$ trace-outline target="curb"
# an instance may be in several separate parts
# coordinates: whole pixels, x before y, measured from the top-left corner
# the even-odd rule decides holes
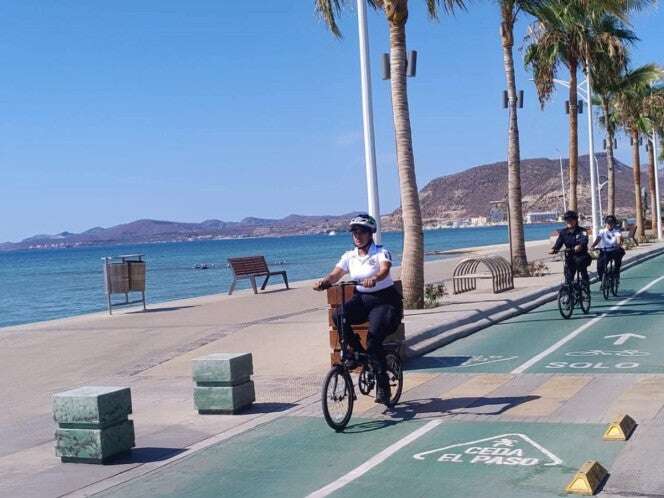
[[[424,330],[413,337],[407,338],[404,344],[406,358],[414,358],[430,352],[450,343],[473,334],[500,322],[525,313],[556,299],[557,294],[560,284],[555,284],[533,292],[507,305],[501,305],[485,310],[477,320],[471,317]],[[664,247],[637,255],[624,262],[621,269],[623,271],[648,260],[664,254]],[[596,273],[592,272],[590,282],[594,283],[598,281]],[[505,306],[510,308],[501,311]]]

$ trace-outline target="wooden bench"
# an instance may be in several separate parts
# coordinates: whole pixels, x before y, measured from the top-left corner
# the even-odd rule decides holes
[[[270,277],[274,275],[282,275],[286,288],[289,289],[289,286],[286,271],[278,271],[274,272],[269,270],[264,256],[251,256],[247,257],[229,258],[228,262],[234,274],[234,278],[228,293],[231,296],[236,284],[239,279],[249,279],[252,287],[255,294],[257,294],[256,277],[266,276],[260,290],[264,290]]]

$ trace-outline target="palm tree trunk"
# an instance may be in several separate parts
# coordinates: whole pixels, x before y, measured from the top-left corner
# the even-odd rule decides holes
[[[657,229],[657,219],[655,177],[655,163],[654,148],[652,142],[648,145],[648,173],[649,195],[649,203],[651,214],[651,227],[655,232]]]
[[[569,63],[570,77],[569,100],[569,197],[569,210],[578,211],[577,193],[578,173],[578,109],[577,86],[577,62],[573,61]]]
[[[406,14],[396,22],[390,21],[389,27],[390,35],[390,46],[391,90],[398,170],[399,175],[403,226],[403,249],[401,274],[404,296],[404,307],[419,309],[424,307],[423,237],[420,204],[416,180],[407,92],[406,71],[406,38],[405,34]]]
[[[609,104],[608,99],[602,98],[602,103],[607,132],[607,187],[608,191],[607,198],[607,214],[615,215],[615,180],[614,157],[613,149],[614,137],[614,132],[609,121],[610,117]]]
[[[638,130],[633,128],[631,131],[632,143],[632,158],[633,178],[635,194],[635,212],[637,229],[635,236],[638,241],[643,241],[645,237],[644,221],[642,200],[641,193],[641,182],[640,161],[639,146],[638,142],[639,138],[639,134]]]
[[[508,136],[508,196],[510,216],[510,238],[512,245],[512,262],[513,272],[517,275],[524,276],[528,275],[528,267],[523,224],[522,195],[520,173],[520,153],[517,108],[517,97],[513,57],[513,46],[514,0],[506,0],[501,3],[501,13],[502,21],[501,38],[503,50],[504,67],[507,85],[509,121]]]

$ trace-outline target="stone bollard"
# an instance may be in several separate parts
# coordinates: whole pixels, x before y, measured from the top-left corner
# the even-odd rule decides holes
[[[193,360],[193,378],[196,384],[194,391],[194,405],[200,414],[230,414],[235,413],[251,405],[255,400],[254,383],[250,378],[253,373],[252,353],[217,353]]]
[[[55,434],[56,442],[56,456],[60,457],[62,462],[87,463],[101,464],[112,457],[129,451],[135,445],[134,422],[127,417],[132,412],[131,393],[129,387],[107,387],[85,386],[77,389],[55,394],[53,398],[54,419],[58,424]]]

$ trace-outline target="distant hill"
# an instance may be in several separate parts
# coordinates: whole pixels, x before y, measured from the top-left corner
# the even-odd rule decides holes
[[[0,243],[0,251],[31,249],[59,248],[157,242],[174,242],[246,237],[275,236],[325,233],[344,229],[348,220],[354,213],[333,216],[313,216],[291,215],[282,219],[246,218],[239,222],[226,222],[219,220],[207,220],[200,223],[186,223],[148,219],[143,219],[107,228],[97,227],[77,234],[66,232],[54,235],[37,235],[15,243]]]
[[[425,223],[452,221],[487,215],[491,207],[491,201],[499,201],[505,199],[507,183],[507,162],[499,162],[475,167],[458,173],[437,178],[428,183],[420,192],[422,215]],[[521,160],[522,195],[524,204],[524,212],[562,210],[561,198],[560,164],[558,159],[537,158]],[[616,211],[619,216],[633,215],[634,197],[632,168],[616,160],[615,164],[616,186]],[[579,178],[578,193],[580,213],[590,215],[590,181],[588,156],[579,156]],[[400,208],[385,218],[385,226],[394,228],[400,225]],[[600,176],[607,176],[606,154],[596,154]],[[569,178],[567,173],[568,161],[563,159],[565,185],[567,190]],[[602,189],[602,205],[606,206],[607,188]],[[642,166],[642,185],[647,186],[645,170]]]
[[[0,251],[28,249],[58,248],[117,244],[204,240],[229,238],[315,234],[344,230],[348,220],[354,213],[340,215],[320,216],[292,215],[279,219],[248,217],[238,222],[227,222],[212,218],[199,223],[185,223],[147,219],[143,219],[106,228],[95,227],[81,233],[64,232],[53,235],[37,235],[18,242],[0,244]],[[487,216],[491,208],[491,202],[505,199],[507,180],[507,168],[506,161],[474,167],[458,173],[437,178],[428,183],[420,192],[423,219],[426,224],[432,225],[479,216]],[[537,158],[521,160],[524,212],[562,210],[560,195],[561,190],[559,161],[554,159]],[[633,191],[632,169],[616,160],[616,203],[618,216],[633,215],[634,196]],[[590,213],[588,156],[580,156],[579,161],[579,187],[580,213]],[[401,225],[400,208],[382,217],[383,226],[388,230],[398,230]],[[606,158],[604,154],[597,154],[600,174],[606,176]],[[647,186],[645,169],[643,167],[642,184]],[[563,164],[567,186],[567,160]],[[602,204],[606,206],[606,188],[604,188]]]

